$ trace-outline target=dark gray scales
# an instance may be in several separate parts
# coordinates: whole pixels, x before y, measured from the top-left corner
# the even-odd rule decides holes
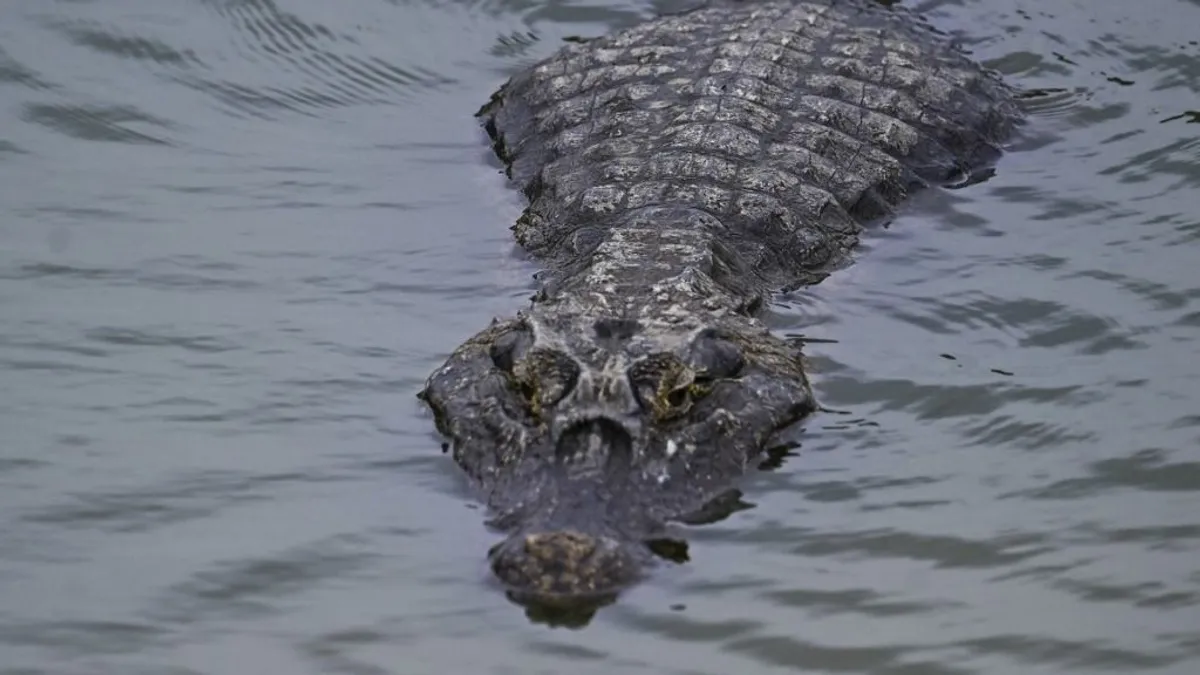
[[[429,378],[422,394],[457,463],[478,487],[506,538],[488,553],[492,570],[511,592],[531,602],[573,603],[611,597],[646,573],[675,524],[712,520],[737,507],[737,481],[802,420],[819,411],[798,345],[772,333],[760,314],[771,292],[816,282],[847,261],[865,222],[888,216],[916,188],[969,181],[972,173],[992,162],[1020,116],[1007,87],[913,15],[866,0],[714,2],[700,9],[650,21],[613,35],[570,46],[510,79],[479,112],[513,181],[530,201],[514,228],[517,241],[546,267],[539,292],[517,316],[499,319],[462,343]]]
[[[886,216],[917,187],[961,181],[999,156],[997,144],[1007,137],[1019,116],[1004,85],[910,13],[865,0],[825,2],[714,2],[705,8],[655,20],[610,36],[568,46],[545,62],[511,79],[481,112],[514,181],[531,202],[515,230],[519,244],[557,270],[579,269],[611,228],[653,226],[662,207],[687,209],[700,227],[715,229],[734,254],[724,258],[771,290],[816,282],[846,260],[864,222]]]

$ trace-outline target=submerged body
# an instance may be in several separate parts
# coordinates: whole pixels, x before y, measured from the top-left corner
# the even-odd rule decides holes
[[[514,228],[518,242],[545,266],[540,290],[527,310],[494,324],[462,345],[430,378],[423,393],[458,462],[483,491],[508,539],[490,552],[492,569],[514,592],[540,599],[610,595],[639,576],[668,523],[690,520],[730,489],[776,434],[816,410],[797,347],[769,333],[759,316],[771,293],[817,282],[846,261],[865,223],[888,217],[910,192],[929,185],[961,183],[994,160],[1020,116],[1007,87],[911,14],[867,0],[717,0],[699,9],[653,20],[614,35],[569,46],[507,82],[480,114],[511,179],[530,201]]]

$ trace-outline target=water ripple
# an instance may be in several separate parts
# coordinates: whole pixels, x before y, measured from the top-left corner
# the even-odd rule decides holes
[[[766,600],[784,606],[802,609],[806,615],[816,619],[844,614],[859,614],[870,617],[880,618],[899,617],[943,612],[949,609],[966,607],[965,603],[950,601],[924,601],[893,599],[871,589],[820,590],[816,589],[789,589],[766,591],[761,596]]]
[[[66,620],[49,622],[22,622],[18,624],[0,625],[0,644],[24,647],[40,647],[77,656],[94,656],[100,654],[135,653],[155,646],[171,634],[168,629],[148,623],[138,623],[119,621],[77,621]]]
[[[348,672],[582,672],[683,674],[786,671],[967,675],[1001,672],[1196,672],[1200,469],[1199,373],[1200,281],[1196,276],[1198,152],[1193,123],[1197,79],[1196,2],[1153,0],[1145,11],[1129,3],[927,0],[917,3],[1025,89],[1030,122],[991,180],[965,191],[927,193],[866,237],[855,266],[780,302],[771,326],[805,338],[815,389],[831,409],[795,435],[800,446],[764,461],[725,520],[676,530],[690,542],[689,562],[664,566],[580,631],[531,629],[491,582],[483,552],[496,540],[470,486],[442,452],[428,412],[412,397],[426,374],[491,317],[524,307],[534,285],[506,230],[522,207],[495,170],[472,114],[504,76],[558,48],[565,35],[595,35],[681,3],[493,0],[207,0],[12,3],[0,31],[0,419],[0,670],[77,675],[105,673]]]
[[[167,259],[146,261],[138,268],[94,267],[43,262],[20,264],[7,271],[0,267],[0,279],[46,281],[70,280],[92,283],[101,282],[114,287],[128,286],[169,290],[224,290],[249,291],[261,287],[258,283],[245,279],[239,266],[200,260],[188,262],[185,255]],[[117,215],[110,211],[93,211],[89,214],[75,214],[110,217]],[[175,271],[171,267],[188,269],[196,271]],[[221,272],[223,276],[216,276],[214,272]],[[156,268],[168,268],[156,272]]]
[[[182,624],[204,621],[213,616],[228,618],[259,617],[284,611],[286,605],[280,605],[278,600],[318,591],[322,584],[354,577],[355,573],[365,569],[376,557],[357,536],[344,535],[287,550],[269,558],[233,560],[193,574],[191,579],[175,585],[160,597],[148,614],[158,621]]]
[[[0,85],[9,84],[17,84],[35,90],[48,90],[54,88],[50,84],[44,81],[30,68],[17,61],[0,46]]]
[[[229,471],[205,471],[177,477],[168,482],[143,488],[124,487],[114,492],[73,495],[67,503],[38,508],[25,513],[22,518],[25,522],[55,526],[59,528],[116,532],[137,532],[175,525],[191,520],[215,516],[236,505],[267,499],[267,494],[294,485],[338,480],[340,476],[308,474],[298,472],[250,475]]]
[[[987,568],[1011,565],[1027,560],[1051,549],[1043,537],[1034,534],[994,536],[986,540],[974,541],[958,537],[921,535],[915,533],[895,531],[867,531],[836,534],[825,532],[806,535],[803,530],[795,530],[794,538],[803,542],[793,548],[794,552],[805,556],[828,557],[851,560],[859,557],[872,559],[893,558],[931,562],[937,567]]]
[[[117,327],[97,327],[86,331],[84,335],[85,339],[102,344],[124,347],[168,347],[208,354],[226,352],[237,348],[234,344],[215,336],[204,336],[173,334],[168,327],[162,327],[154,331]]]
[[[169,131],[173,125],[164,119],[157,118],[132,106],[126,105],[41,104],[31,103],[24,106],[22,118],[75,138],[86,140],[167,146],[174,145],[167,137],[137,128],[143,125]]]
[[[1144,449],[1124,457],[1106,459],[1090,463],[1086,468],[1087,476],[1057,481],[1052,484],[1011,494],[1010,496],[1033,499],[1078,499],[1085,496],[1097,496],[1125,490],[1190,493],[1200,491],[1200,461],[1186,461],[1172,462],[1166,461],[1173,453],[1158,449]]]
[[[410,96],[422,90],[437,89],[455,84],[456,79],[415,64],[401,66],[370,54],[347,54],[344,50],[362,48],[356,33],[362,32],[361,26],[337,30],[282,9],[272,0],[214,1],[205,4],[234,28],[245,58],[256,61],[267,60],[278,75],[302,77],[307,83],[286,86],[253,84],[195,76],[181,76],[181,81],[211,94],[238,111],[264,117],[270,109],[309,115],[320,109],[388,103],[398,95]]]
[[[15,155],[20,154],[27,154],[29,153],[13,143],[0,138],[0,155],[7,154],[11,154]]]
[[[1004,656],[1015,665],[1054,665],[1068,668],[1111,669],[1131,669],[1160,668],[1180,662],[1186,654],[1152,653],[1102,645],[1084,641],[1071,641],[1042,636],[1013,634],[959,642],[951,646],[965,650],[973,656]]]
[[[194,51],[189,49],[177,50],[157,39],[147,37],[122,35],[116,32],[118,29],[105,27],[96,22],[79,20],[67,21],[60,19],[45,19],[43,25],[66,36],[74,44],[94,50],[100,53],[140,61],[147,61],[162,65],[177,67],[204,66]]]
[[[872,647],[855,644],[844,647],[830,644],[821,644],[790,636],[768,634],[729,641],[723,648],[743,655],[763,665],[787,668],[794,668],[811,663],[819,663],[824,671],[839,673],[871,672],[892,675],[914,675],[918,673],[933,675],[963,675],[968,672],[931,660],[912,658],[924,649],[919,645]]]

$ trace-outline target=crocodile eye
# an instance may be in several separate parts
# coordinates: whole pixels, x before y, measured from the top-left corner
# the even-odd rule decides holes
[[[533,343],[533,338],[529,331],[524,329],[515,329],[499,336],[489,347],[489,355],[495,367],[506,373],[513,374],[517,360],[522,359]]]
[[[579,378],[581,370],[577,362],[565,353],[553,349],[535,348],[528,352],[525,358],[515,364],[513,373],[519,385],[520,392],[537,409],[556,404],[564,398],[575,386]]]
[[[719,336],[715,331],[707,330],[697,336],[689,351],[689,362],[697,373],[696,380],[709,382],[719,379],[736,378],[741,372],[745,363],[742,351],[736,344]]]
[[[693,371],[672,354],[662,353],[645,358],[630,368],[629,376],[636,396],[643,409],[653,413],[657,418],[665,420],[686,412],[691,406],[692,398],[697,394],[693,386]]]

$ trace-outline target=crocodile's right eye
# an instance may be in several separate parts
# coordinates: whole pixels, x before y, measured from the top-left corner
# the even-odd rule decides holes
[[[542,348],[535,348],[528,351],[523,359],[515,363],[512,373],[520,391],[536,411],[559,402],[575,387],[581,372],[579,364],[568,355],[557,350]]]
[[[688,357],[689,363],[696,372],[698,381],[710,382],[720,379],[736,378],[741,372],[745,363],[741,349],[734,343],[720,336],[715,331],[707,330],[700,334],[691,346]]]

